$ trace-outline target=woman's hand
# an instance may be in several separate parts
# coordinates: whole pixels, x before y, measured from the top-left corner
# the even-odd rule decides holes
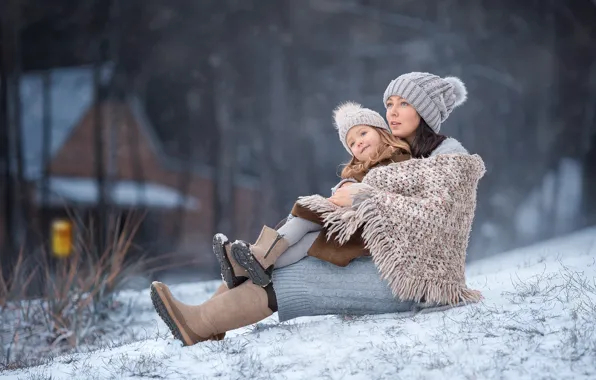
[[[352,206],[353,200],[352,196],[354,192],[352,187],[348,186],[342,186],[341,188],[337,189],[335,193],[329,198],[328,197],[329,201],[340,207],[347,207]]]

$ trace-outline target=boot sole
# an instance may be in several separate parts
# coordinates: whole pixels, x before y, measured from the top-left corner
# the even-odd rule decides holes
[[[167,326],[176,339],[180,340],[185,346],[189,346],[189,339],[187,340],[183,334],[173,318],[172,318],[170,313],[172,312],[164,302],[155,286],[151,283],[150,290],[150,294],[153,305],[157,313]]]
[[[247,271],[250,278],[254,284],[264,287],[268,285],[271,281],[271,277],[254,257],[251,252],[249,247],[241,243],[237,243],[231,245],[231,254],[241,267],[242,267]]]
[[[226,254],[225,247],[224,245],[229,242],[224,242],[216,235],[215,235],[212,242],[213,251],[215,255],[219,262],[222,279],[225,282],[228,289],[231,289],[238,286],[244,282],[247,279],[243,277],[236,277],[233,272],[231,264]]]

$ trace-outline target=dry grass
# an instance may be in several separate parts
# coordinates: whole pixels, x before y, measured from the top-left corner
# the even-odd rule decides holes
[[[30,257],[21,249],[9,278],[5,278],[0,272],[0,370],[18,368],[51,361],[51,353],[62,353],[85,344],[92,344],[116,326],[126,324],[126,320],[112,321],[114,312],[118,310],[120,316],[130,317],[130,311],[122,310],[127,307],[115,299],[116,292],[132,277],[157,269],[156,261],[142,257],[131,260],[129,256],[133,250],[133,239],[142,221],[142,217],[128,217],[122,224],[122,228],[107,239],[106,249],[102,252],[97,252],[92,225],[81,229],[71,255],[67,258],[56,260],[44,252]]]

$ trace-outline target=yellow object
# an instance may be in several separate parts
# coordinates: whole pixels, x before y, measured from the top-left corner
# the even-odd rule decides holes
[[[51,233],[52,237],[52,251],[53,255],[59,258],[65,258],[71,255],[72,249],[72,223],[67,220],[54,220],[52,223]]]

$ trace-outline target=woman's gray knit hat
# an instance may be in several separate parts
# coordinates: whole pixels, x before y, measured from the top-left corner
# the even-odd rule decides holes
[[[347,135],[350,129],[355,126],[361,125],[365,125],[385,130],[391,134],[392,132],[384,118],[377,112],[367,108],[363,108],[360,104],[353,102],[347,102],[339,105],[334,111],[334,125],[338,132],[340,140],[347,151],[351,154],[352,153],[346,141]]]
[[[448,77],[442,78],[431,73],[415,72],[410,73],[404,74],[391,81],[384,93],[383,100],[384,106],[390,96],[399,96],[405,99],[415,108],[418,113],[435,132],[438,133],[442,124],[447,118],[454,108],[464,103],[467,99],[467,91],[465,85],[459,78],[453,77]]]

